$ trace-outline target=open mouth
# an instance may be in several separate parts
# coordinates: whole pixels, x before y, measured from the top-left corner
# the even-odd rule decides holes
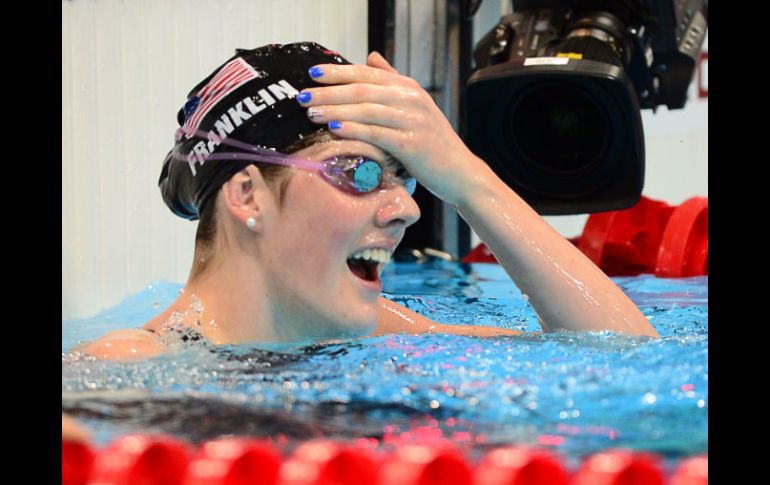
[[[390,254],[388,250],[376,248],[377,249],[367,249],[356,253],[347,259],[347,264],[352,273],[359,278],[365,281],[372,282],[377,282],[380,280],[379,276],[383,267],[390,261]]]
[[[354,259],[352,258],[347,260],[348,267],[354,275],[366,281],[377,281],[379,278],[376,262],[367,261],[359,259]]]

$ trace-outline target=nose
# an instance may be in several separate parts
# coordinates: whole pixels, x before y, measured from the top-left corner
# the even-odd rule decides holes
[[[416,202],[409,194],[403,186],[398,185],[387,189],[380,192],[382,198],[375,217],[375,222],[378,227],[385,228],[393,226],[402,226],[405,228],[415,223],[420,217],[421,213],[419,207]]]

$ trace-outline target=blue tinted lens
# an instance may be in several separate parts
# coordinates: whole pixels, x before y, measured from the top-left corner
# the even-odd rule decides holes
[[[407,192],[410,196],[414,194],[416,188],[417,182],[415,178],[410,177],[406,179],[405,179],[403,183],[403,185]]]
[[[362,162],[357,165],[354,173],[353,180],[356,191],[364,193],[372,191],[379,187],[382,179],[382,168],[377,162],[367,159],[362,159]]]

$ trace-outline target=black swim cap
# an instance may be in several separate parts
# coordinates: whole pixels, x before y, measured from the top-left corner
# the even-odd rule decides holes
[[[303,107],[293,98],[304,88],[322,86],[309,76],[308,69],[316,64],[352,64],[337,53],[312,42],[303,42],[284,45],[272,44],[251,50],[237,49],[235,55],[219,67],[190,91],[187,101],[178,114],[178,122],[181,127],[177,133],[175,146],[165,158],[158,183],[164,202],[176,215],[191,220],[198,219],[201,208],[229,178],[253,162],[212,160],[206,161],[203,157],[212,152],[237,151],[226,145],[192,134],[196,130],[211,132],[222,138],[232,137],[238,141],[279,150],[304,137],[327,128],[309,120]]]

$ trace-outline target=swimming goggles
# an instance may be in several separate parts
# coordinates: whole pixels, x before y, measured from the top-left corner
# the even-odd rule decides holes
[[[401,184],[410,196],[414,193],[417,182],[401,165],[395,170],[385,170],[379,162],[360,155],[350,155],[336,156],[319,162],[289,156],[266,148],[248,144],[229,138],[222,138],[214,133],[201,130],[193,130],[192,135],[243,150],[243,152],[218,152],[206,154],[194,153],[185,154],[175,151],[174,157],[192,163],[203,163],[210,160],[248,160],[258,162],[283,165],[320,173],[328,183],[343,191],[358,194],[370,193],[379,188],[385,188]],[[190,131],[184,131],[180,127],[176,135],[179,139],[185,132],[190,136]]]

